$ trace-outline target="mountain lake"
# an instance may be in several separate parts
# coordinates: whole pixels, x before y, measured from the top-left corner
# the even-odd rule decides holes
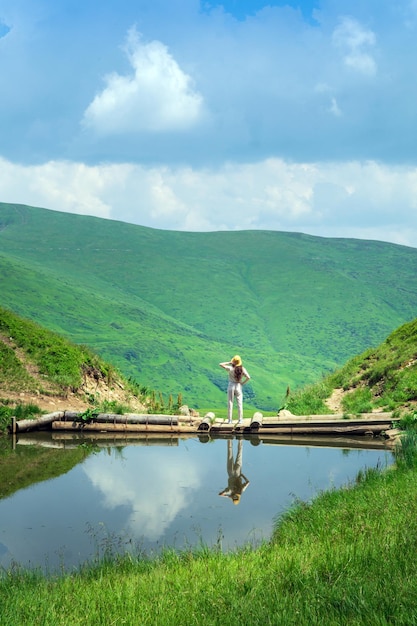
[[[76,441],[48,433],[19,436],[13,443],[11,436],[9,454],[16,454],[21,446],[31,447],[31,461],[47,447],[55,455],[62,455],[81,447],[86,451],[81,461],[58,476],[32,483],[0,498],[0,569],[7,570],[18,565],[51,573],[70,570],[87,562],[94,562],[105,555],[128,552],[155,555],[166,547],[181,550],[205,546],[227,551],[249,544],[254,547],[270,539],[276,520],[298,501],[309,501],[322,491],[353,483],[360,471],[376,467],[383,468],[393,463],[393,453],[382,441],[363,437],[348,440],[323,438],[294,440],[282,437],[268,440],[246,438],[172,437],[144,436],[120,440],[92,438]],[[6,492],[0,475],[0,495]],[[235,491],[241,491],[240,498],[231,499]]]

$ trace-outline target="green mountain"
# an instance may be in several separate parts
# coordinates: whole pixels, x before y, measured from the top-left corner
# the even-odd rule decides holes
[[[194,233],[156,230],[114,221],[64,213],[20,205],[0,204],[0,304],[57,332],[79,344],[85,344],[140,383],[169,394],[182,391],[185,402],[197,408],[214,408],[225,404],[226,379],[218,363],[240,353],[253,379],[246,387],[246,402],[263,409],[277,409],[288,385],[294,390],[313,382],[367,348],[377,345],[394,329],[417,315],[417,249],[379,242],[343,239],[328,239],[293,233],[257,231]]]

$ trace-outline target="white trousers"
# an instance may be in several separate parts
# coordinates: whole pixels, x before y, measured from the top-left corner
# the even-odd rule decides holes
[[[228,401],[228,421],[232,421],[233,407],[234,398],[236,398],[237,405],[238,409],[238,419],[241,420],[243,419],[243,396],[242,387],[241,383],[229,382],[228,387],[227,393]]]

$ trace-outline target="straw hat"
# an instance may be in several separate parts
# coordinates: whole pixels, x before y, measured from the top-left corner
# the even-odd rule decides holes
[[[235,366],[240,366],[242,365],[242,361],[240,356],[238,355],[236,355],[232,358],[231,363]]]

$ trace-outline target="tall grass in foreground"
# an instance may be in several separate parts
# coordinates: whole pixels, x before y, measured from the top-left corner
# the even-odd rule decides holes
[[[277,522],[273,539],[256,550],[247,548],[225,555],[218,549],[202,549],[179,554],[169,550],[153,561],[138,557],[113,558],[61,577],[51,578],[18,570],[7,572],[0,581],[0,624],[6,626],[36,625],[57,626],[128,624],[132,625],[266,625],[283,626],[384,625],[409,626],[417,623],[417,602],[415,588],[417,573],[417,474],[416,447],[406,463],[399,447],[397,468],[385,471],[371,470],[363,472],[355,484],[343,489],[322,493],[312,504],[300,503]]]

